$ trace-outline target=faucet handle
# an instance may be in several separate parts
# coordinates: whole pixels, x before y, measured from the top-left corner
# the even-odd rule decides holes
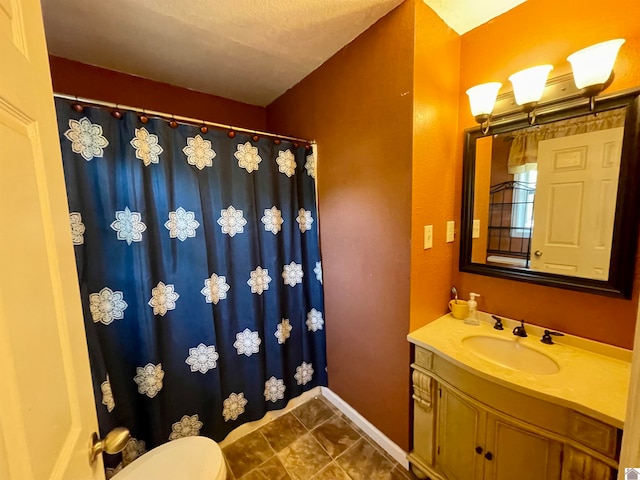
[[[551,331],[546,329],[545,328],[543,337],[541,338],[541,342],[550,345],[554,344],[553,340],[552,340],[551,336],[563,336],[565,335],[559,332]]]
[[[495,315],[492,315],[492,318],[496,321],[493,327],[494,329],[499,330],[504,330],[504,329],[501,318]]]
[[[521,320],[521,325],[514,328],[512,334],[523,338],[528,336],[526,332],[524,324],[524,320]]]

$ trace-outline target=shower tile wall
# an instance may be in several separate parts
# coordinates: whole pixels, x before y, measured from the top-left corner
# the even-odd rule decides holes
[[[228,480],[406,480],[415,478],[322,397],[316,397],[259,429],[241,438],[223,449],[228,465]]]

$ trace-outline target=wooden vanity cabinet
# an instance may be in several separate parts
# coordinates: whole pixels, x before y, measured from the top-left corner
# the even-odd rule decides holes
[[[616,428],[559,406],[509,390],[473,375],[420,348],[416,348],[416,362],[412,366],[414,409],[414,447],[409,456],[413,471],[421,478],[441,480],[613,480],[616,470],[618,432]]]

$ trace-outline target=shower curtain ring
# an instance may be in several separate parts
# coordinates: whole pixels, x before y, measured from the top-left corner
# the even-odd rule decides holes
[[[72,104],[72,108],[75,112],[80,113],[81,113],[84,111],[84,107],[80,104],[77,95],[75,98],[76,102]]]
[[[120,105],[116,104],[115,108],[111,113],[112,116],[117,119],[121,119],[123,115],[121,111],[119,110],[119,106]]]

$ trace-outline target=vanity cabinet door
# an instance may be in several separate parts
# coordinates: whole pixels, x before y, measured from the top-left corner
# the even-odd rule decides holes
[[[436,459],[437,468],[449,480],[481,480],[483,476],[484,442],[487,413],[475,403],[470,402],[454,390],[453,391],[441,385],[438,390],[437,436]]]
[[[486,454],[484,468],[484,480],[559,480],[561,476],[562,452],[563,445],[559,442],[549,439],[516,425],[505,418],[491,414],[487,414]]]
[[[613,480],[616,476],[616,471],[609,466],[593,457],[570,446],[565,446],[562,474],[562,480],[581,480],[585,479],[594,480]]]

